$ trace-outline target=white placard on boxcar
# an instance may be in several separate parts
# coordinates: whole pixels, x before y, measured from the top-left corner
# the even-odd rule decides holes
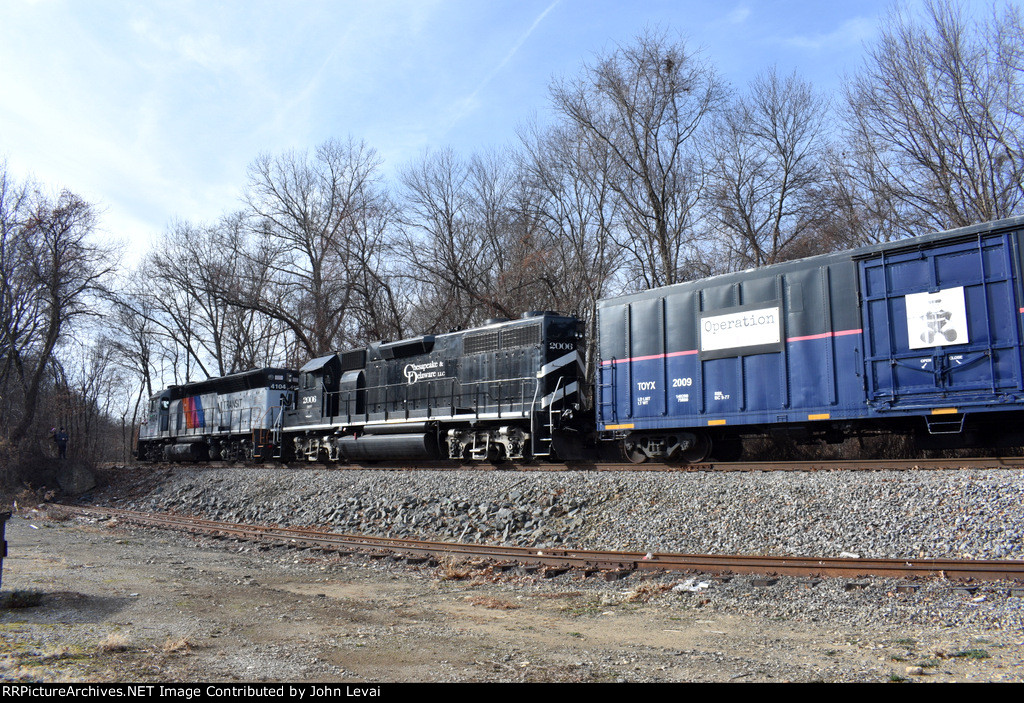
[[[964,344],[969,342],[964,290],[962,286],[931,293],[910,294],[905,296],[909,349],[929,348],[955,344]]]
[[[781,316],[779,307],[769,307],[700,318],[700,329],[701,351],[712,351],[761,345],[778,344],[781,339]]]

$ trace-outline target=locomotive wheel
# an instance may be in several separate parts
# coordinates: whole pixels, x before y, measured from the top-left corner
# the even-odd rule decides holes
[[[679,457],[683,462],[691,464],[703,462],[707,459],[711,452],[711,442],[709,437],[705,434],[696,434],[694,445],[680,453]]]
[[[644,463],[648,456],[636,445],[630,442],[623,441],[621,445],[624,458],[631,463],[636,464]]]

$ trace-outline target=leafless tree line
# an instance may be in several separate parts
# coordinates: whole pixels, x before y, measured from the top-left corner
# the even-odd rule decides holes
[[[970,19],[956,2],[935,0],[918,15],[893,11],[841,96],[825,96],[799,75],[768,66],[746,87],[727,86],[708,58],[668,32],[650,31],[583,65],[577,75],[551,81],[549,124],[524,124],[515,146],[465,156],[448,149],[428,150],[387,182],[377,152],[359,139],[329,140],[312,150],[259,155],[250,166],[242,204],[214,223],[177,222],[112,297],[106,341],[121,372],[141,380],[130,414],[159,386],[270,365],[298,366],[312,357],[378,340],[459,328],[536,308],[578,313],[593,334],[594,303],[609,295],[1022,213],[1024,28],[1016,5],[997,7],[983,20]],[[46,291],[45,276],[16,261],[42,260],[29,245],[14,244],[13,232],[36,232],[39,248],[59,231],[89,232],[95,214],[70,194],[47,202],[46,218],[29,215],[43,201],[4,183],[4,238],[0,261],[6,273],[0,314],[7,316],[0,380],[27,398],[52,360],[62,333],[89,310],[75,296],[24,307],[25,290]],[[87,246],[61,283],[86,301],[103,267]],[[17,437],[31,411],[5,406],[4,437]],[[60,310],[49,323],[45,311]]]
[[[66,189],[53,196],[32,182],[19,182],[9,175],[5,164],[0,162],[0,469],[7,480],[24,454],[39,453],[49,425],[38,417],[43,414],[51,415],[60,404],[57,398],[60,390],[66,391],[81,378],[67,375],[66,357],[62,354],[75,330],[88,318],[99,312],[99,299],[105,292],[116,261],[110,250],[92,241],[97,216],[94,207]]]

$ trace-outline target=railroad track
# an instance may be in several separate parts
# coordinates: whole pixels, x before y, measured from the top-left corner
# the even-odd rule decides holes
[[[709,573],[780,574],[811,577],[818,576],[855,578],[865,576],[904,578],[939,577],[955,580],[1005,580],[1024,581],[1024,560],[878,559],[670,554],[548,548],[513,547],[389,538],[334,533],[310,529],[231,523],[177,515],[149,513],[110,508],[61,506],[76,515],[97,518],[114,518],[131,524],[332,551],[382,553],[440,558],[451,557],[488,560],[498,564],[538,565],[552,569],[577,569],[589,572],[600,571],[613,575],[645,570],[686,571]]]
[[[883,471],[989,469],[1024,469],[1024,457],[995,457],[991,458],[927,459],[872,459],[736,462],[721,462],[698,464],[645,463],[640,465],[623,462],[584,462],[515,464],[467,463],[443,460],[408,462],[381,462],[370,464],[330,464],[293,461],[286,464],[269,463],[261,464],[248,464],[214,461],[195,463],[150,463],[133,465],[156,468],[197,467],[225,468],[246,466],[283,469],[292,468],[315,469],[395,471],[439,470],[537,472],[590,471],[605,472],[682,472],[825,471]],[[100,465],[106,468],[123,467],[124,463],[111,462]]]

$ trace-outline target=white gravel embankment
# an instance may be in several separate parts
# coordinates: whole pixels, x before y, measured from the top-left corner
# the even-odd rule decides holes
[[[1024,559],[1024,470],[981,471],[678,473],[378,471],[175,467],[149,494],[119,503],[122,507],[200,515],[218,520],[316,526],[343,532],[506,544],[663,552],[786,555],[827,557],[854,554],[864,558],[941,558]]]

